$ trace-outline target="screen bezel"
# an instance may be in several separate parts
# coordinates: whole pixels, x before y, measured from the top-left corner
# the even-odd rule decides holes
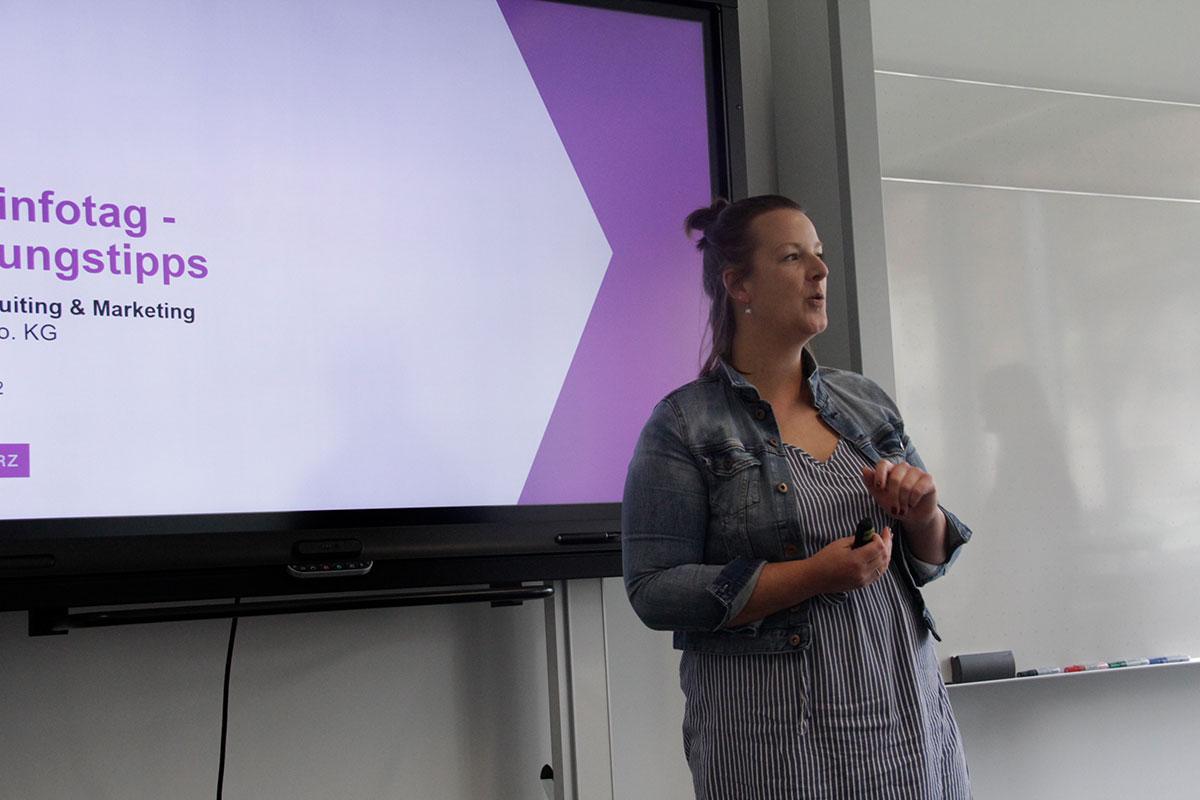
[[[438,586],[518,583],[524,581],[606,577],[621,573],[619,542],[562,544],[559,535],[616,533],[620,530],[620,503],[494,506],[0,520],[0,611],[45,607],[156,602]],[[713,193],[732,198],[746,195],[746,184],[736,0],[546,0],[701,22],[703,30]],[[361,557],[376,562],[368,575],[301,581],[288,575],[284,565],[298,560],[298,543],[337,539],[361,543]]]

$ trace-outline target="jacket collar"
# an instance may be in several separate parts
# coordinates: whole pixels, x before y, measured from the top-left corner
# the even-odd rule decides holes
[[[828,393],[824,383],[818,363],[809,348],[805,347],[802,352],[802,368],[808,382],[817,409],[823,411],[828,401]],[[722,357],[718,357],[718,368],[715,373],[729,384],[738,395],[748,402],[756,402],[761,399],[759,392],[745,376],[733,367]]]

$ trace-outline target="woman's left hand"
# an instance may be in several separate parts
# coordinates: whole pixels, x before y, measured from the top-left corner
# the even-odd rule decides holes
[[[906,462],[897,463],[881,460],[873,467],[863,467],[862,472],[863,481],[875,501],[895,518],[917,528],[934,523],[939,513],[937,490],[932,475]]]

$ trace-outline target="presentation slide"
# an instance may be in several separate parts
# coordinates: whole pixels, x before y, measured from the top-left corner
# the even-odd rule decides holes
[[[536,0],[125,2],[8,2],[3,5],[5,123],[0,132],[0,519],[619,501],[628,458],[641,425],[659,397],[697,374],[705,313],[697,253],[681,232],[684,215],[712,197],[702,29],[698,22]]]

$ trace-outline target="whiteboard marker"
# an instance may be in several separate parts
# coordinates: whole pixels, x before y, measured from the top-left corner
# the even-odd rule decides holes
[[[1086,667],[1082,665],[1071,665],[1064,668],[1064,673],[1068,673],[1081,672],[1086,670]]]
[[[1106,662],[1096,662],[1098,663],[1090,664],[1086,665],[1085,669],[1088,671],[1104,670],[1109,668],[1109,664]]]
[[[1044,675],[1059,674],[1063,673],[1063,669],[1058,667],[1050,667],[1048,668],[1037,668],[1024,670],[1017,673],[1017,677],[1028,677]]]
[[[1183,663],[1191,660],[1188,656],[1180,655],[1173,655],[1171,656],[1157,657],[1149,659],[1150,664]]]

